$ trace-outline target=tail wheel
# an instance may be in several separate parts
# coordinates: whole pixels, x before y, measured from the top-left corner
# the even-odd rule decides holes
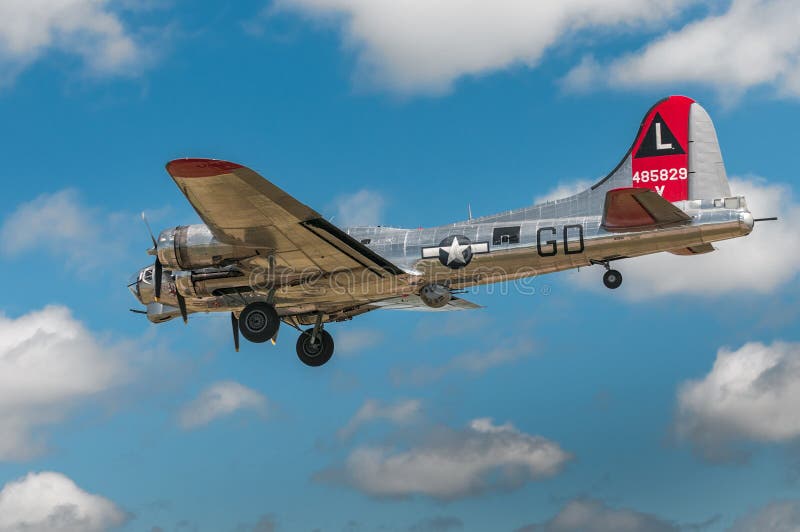
[[[309,329],[301,333],[297,341],[296,347],[298,358],[305,364],[312,367],[318,367],[323,365],[330,360],[334,351],[334,344],[332,336],[322,328],[317,334],[317,338],[313,339],[313,329]]]
[[[280,324],[280,320],[274,307],[268,303],[262,302],[256,302],[248,305],[241,311],[238,322],[239,328],[243,336],[251,342],[258,343],[262,343],[267,341],[274,337],[278,330]]]
[[[606,287],[610,289],[615,289],[619,287],[622,283],[622,274],[616,270],[611,269],[606,271],[603,277],[603,281]]]

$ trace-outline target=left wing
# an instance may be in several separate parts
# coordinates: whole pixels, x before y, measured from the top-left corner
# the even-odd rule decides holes
[[[167,171],[217,239],[228,244],[264,250],[274,253],[280,266],[291,268],[297,271],[314,270],[326,273],[363,268],[383,277],[405,273],[401,269],[368,248],[323,218],[318,212],[303,204],[249,168],[226,161],[206,159],[178,159],[166,164]]]

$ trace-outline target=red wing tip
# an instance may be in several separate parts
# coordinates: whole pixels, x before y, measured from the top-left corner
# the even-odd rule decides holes
[[[243,167],[242,165],[226,161],[221,160],[198,158],[183,158],[170,161],[166,166],[167,172],[174,177],[192,178],[199,177],[208,177],[226,174]]]

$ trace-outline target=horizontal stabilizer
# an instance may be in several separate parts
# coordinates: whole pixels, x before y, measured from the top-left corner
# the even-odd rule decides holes
[[[602,223],[602,228],[611,232],[625,232],[682,225],[690,223],[692,219],[684,212],[652,190],[644,188],[618,188],[607,192],[605,202]]]

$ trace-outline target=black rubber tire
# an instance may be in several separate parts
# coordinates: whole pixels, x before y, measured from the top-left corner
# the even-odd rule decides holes
[[[313,329],[308,329],[300,334],[296,345],[296,349],[298,357],[305,365],[313,367],[318,367],[323,365],[329,361],[333,354],[334,350],[334,342],[332,336],[324,329],[320,331],[316,345],[311,344]]]
[[[263,343],[273,338],[277,332],[280,325],[280,320],[274,307],[264,302],[256,302],[248,305],[241,311],[238,322],[240,331],[243,337],[249,341],[255,343]]]
[[[623,280],[622,275],[619,271],[611,269],[611,270],[606,271],[603,277],[603,281],[606,287],[610,289],[615,289],[621,286]]]

